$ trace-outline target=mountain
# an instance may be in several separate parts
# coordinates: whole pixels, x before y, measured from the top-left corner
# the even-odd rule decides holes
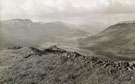
[[[67,51],[56,46],[51,46],[53,47],[46,48],[41,50],[41,49],[34,47],[24,47],[8,49],[1,51],[0,52],[0,84],[134,84],[135,80],[135,64],[134,62],[122,61],[117,62],[110,59],[92,56],[85,56],[80,54],[76,52]]]
[[[17,45],[21,46],[21,45],[25,46],[26,44],[26,46],[35,45],[48,41],[53,41],[60,40],[56,38],[65,37],[71,37],[76,36],[74,37],[82,36],[88,34],[88,33],[82,30],[76,29],[64,24],[63,22],[51,22],[47,23],[39,22],[34,22],[28,19],[13,19],[11,20],[3,21],[1,22],[2,26],[1,30],[2,40],[3,45],[8,46],[13,45],[13,46]]]
[[[98,53],[109,56],[111,57],[116,55],[116,57],[123,58],[125,57],[134,58],[135,52],[135,21],[124,21],[126,22],[121,22],[117,24],[111,26],[100,33],[96,35],[88,37],[84,39],[82,39],[78,42],[80,42],[80,47],[83,48],[90,50],[96,51]]]

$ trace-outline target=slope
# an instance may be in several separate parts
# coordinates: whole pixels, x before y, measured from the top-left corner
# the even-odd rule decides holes
[[[76,52],[70,52],[59,48],[55,46],[48,48],[42,50],[34,47],[24,47],[9,49],[1,51],[0,54],[1,58],[0,59],[1,64],[0,69],[0,84],[134,84],[135,80],[135,64],[130,62],[122,61],[116,62],[109,59],[90,56],[85,56],[80,54]]]
[[[124,57],[126,55],[130,57],[134,57],[135,53],[135,22],[133,21],[128,21],[130,22],[126,21],[128,22],[122,22],[111,26],[100,33],[96,35],[86,38],[82,40],[80,40],[80,47],[83,48],[90,50],[96,51],[101,53],[109,52],[111,52],[106,55],[111,54],[119,54],[123,56]]]

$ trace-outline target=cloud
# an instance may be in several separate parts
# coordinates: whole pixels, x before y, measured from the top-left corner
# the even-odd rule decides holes
[[[114,14],[121,13],[135,13],[135,0],[109,0],[109,2],[106,12],[109,13],[116,13]]]
[[[22,18],[39,19],[56,18],[56,19],[60,18],[73,17],[87,17],[93,14],[111,14],[128,13],[135,13],[135,9],[134,11],[135,5],[135,1],[133,0],[1,0],[1,10],[2,8],[1,15],[2,19]]]

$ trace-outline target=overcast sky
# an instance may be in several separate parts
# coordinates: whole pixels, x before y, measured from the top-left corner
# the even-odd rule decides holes
[[[84,22],[88,23],[92,21],[97,21],[104,20],[104,22],[108,20],[109,18],[110,22],[112,19],[112,22],[116,20],[126,20],[135,19],[135,0],[0,0],[1,2],[1,10],[2,8],[1,14],[1,18],[2,20],[18,18],[28,18],[37,21],[52,21],[59,20],[79,23],[80,22]],[[110,16],[113,15],[112,17]]]

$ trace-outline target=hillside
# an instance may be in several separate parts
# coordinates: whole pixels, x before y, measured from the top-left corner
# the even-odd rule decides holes
[[[121,61],[113,61],[109,59],[105,58],[90,56],[85,56],[80,54],[76,52],[71,52],[61,49],[56,46],[55,46],[48,48],[44,49],[40,49],[33,47],[16,47],[4,50],[0,52],[0,64],[1,62],[0,69],[0,84],[134,84],[135,80],[135,63],[131,62]]]
[[[117,58],[117,56],[122,58],[123,57],[135,58],[134,56],[135,54],[135,22],[133,21],[125,21],[127,22],[122,22],[111,26],[100,33],[96,35],[88,37],[82,40],[80,40],[80,47],[86,49],[96,51],[98,53],[105,55],[110,55],[110,57],[116,56]]]
[[[53,42],[58,40],[60,39],[58,38],[63,39],[63,37],[71,38],[74,37],[84,36],[88,34],[86,31],[81,30],[73,28],[71,28],[71,27],[67,25],[62,22],[51,22],[47,23],[39,22],[34,22],[29,19],[11,19],[13,20],[9,20],[1,22],[2,25],[1,32],[2,37],[3,45],[8,47],[13,46],[28,46],[33,45],[31,46],[35,45],[49,41]]]

